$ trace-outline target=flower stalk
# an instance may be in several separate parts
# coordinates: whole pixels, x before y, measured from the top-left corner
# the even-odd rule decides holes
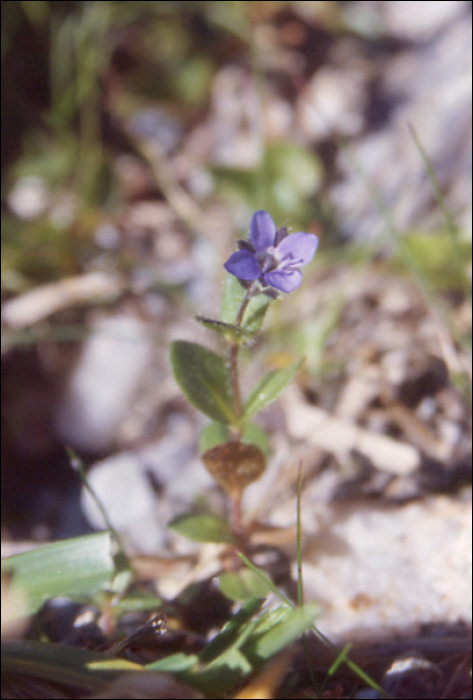
[[[226,431],[220,443],[211,445],[202,455],[204,466],[228,495],[231,529],[241,543],[245,534],[241,514],[242,496],[247,486],[260,477],[266,467],[266,448],[259,445],[258,427],[249,423],[250,418],[277,398],[290,382],[301,363],[269,372],[258,382],[245,403],[242,402],[239,371],[240,346],[259,331],[270,299],[276,299],[282,293],[287,294],[298,288],[302,280],[301,268],[312,260],[318,245],[318,238],[314,234],[302,232],[290,234],[284,226],[278,229],[268,212],[259,210],[252,216],[249,239],[238,241],[238,250],[230,255],[223,267],[240,282],[228,281],[222,306],[222,321],[196,316],[199,322],[224,337],[227,343],[226,360],[211,350],[195,343],[175,340],[171,349],[171,361],[175,379],[190,402],[215,422],[209,435]]]
[[[239,358],[240,342],[235,339],[230,342],[229,347],[230,377],[234,413],[236,423],[240,420],[242,413],[241,391],[240,386],[238,356]],[[239,490],[230,494],[230,520],[232,531],[237,537],[241,536],[244,530],[242,523],[241,512],[241,505],[243,490]],[[238,329],[241,328],[245,312],[254,293],[256,284],[253,281],[248,287],[242,301],[236,318],[235,325]],[[232,429],[233,438],[235,442],[241,442],[243,427],[239,425]]]
[[[241,328],[245,312],[252,296],[259,293],[264,293],[273,298],[277,297],[279,292],[289,293],[298,287],[302,281],[301,267],[312,260],[318,245],[318,238],[313,234],[301,232],[289,235],[285,226],[277,230],[273,220],[267,211],[260,210],[255,213],[251,221],[249,241],[239,241],[239,250],[231,255],[224,266],[229,273],[235,275],[246,287],[246,292],[239,309],[235,323],[237,329]],[[241,424],[242,408],[238,361],[240,340],[234,337],[229,342],[229,368],[235,425],[231,428],[233,439],[237,444],[241,442],[243,428]],[[230,517],[233,532],[239,536],[243,531],[241,519],[241,502],[243,489],[230,493]]]
[[[233,406],[236,423],[240,420],[242,413],[241,392],[240,388],[238,358],[240,347],[240,342],[234,339],[230,342],[229,347],[230,381],[233,400]],[[255,285],[253,282],[248,288],[240,306],[235,322],[235,326],[240,329],[242,324],[245,311],[254,292]],[[242,427],[235,427],[233,432],[235,441],[241,441]]]

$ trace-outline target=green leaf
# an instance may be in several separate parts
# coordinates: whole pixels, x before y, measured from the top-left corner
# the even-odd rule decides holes
[[[102,588],[111,586],[120,573],[117,566],[116,545],[109,531],[81,537],[74,538],[43,546],[31,551],[2,560],[1,568],[2,572],[13,578],[9,592],[18,594],[25,599],[26,605],[20,612],[21,615],[35,613],[47,599],[58,596],[75,596],[93,593]],[[5,615],[11,619],[16,617],[14,610],[8,610]]]
[[[90,692],[96,692],[107,683],[126,671],[141,671],[142,667],[123,659],[112,659],[105,654],[48,642],[29,640],[2,640],[2,673],[11,673],[43,679],[69,686],[74,686]]]
[[[201,691],[208,698],[221,698],[230,697],[231,692],[241,680],[253,672],[253,667],[244,654],[242,654],[238,648],[231,648],[224,652],[214,661],[194,675],[194,677],[188,679],[188,682]]]
[[[223,322],[231,324],[235,323],[238,313],[240,307],[246,292],[246,289],[242,286],[237,277],[231,274],[227,274],[225,280],[222,294],[221,305],[221,318]]]
[[[211,166],[210,171],[213,177],[217,190],[222,197],[231,201],[243,201],[250,209],[254,211],[261,208],[261,202],[266,200],[266,197],[259,197],[261,190],[267,191],[267,184],[261,179],[259,169],[248,169],[217,166]]]
[[[231,434],[227,425],[217,422],[213,422],[208,424],[202,429],[199,441],[199,451],[203,453],[219,444],[227,442],[231,440]],[[245,442],[251,442],[250,440]]]
[[[181,678],[181,674],[185,674],[193,668],[198,661],[198,657],[195,655],[188,655],[181,652],[166,657],[156,662],[147,665],[146,668],[157,672],[170,673],[174,674],[177,678]],[[183,678],[187,678],[186,674]]]
[[[245,405],[243,413],[242,421],[245,421],[258,412],[265,408],[271,403],[278,398],[289,384],[301,366],[304,360],[303,359],[298,362],[286,368],[275,370],[269,373],[262,378],[251,393]]]
[[[263,294],[259,294],[251,299],[244,314],[242,326],[246,333],[252,335],[256,334],[260,329],[264,320],[265,315],[269,306],[269,300],[267,296]]]
[[[318,606],[314,603],[309,603],[300,608],[294,608],[283,606],[268,613],[266,619],[261,619],[261,625],[247,641],[242,648],[243,653],[249,658],[253,666],[257,666],[265,662],[298,638],[311,626],[318,613]],[[265,626],[270,628],[265,630]]]
[[[271,452],[269,435],[266,431],[254,422],[250,422],[245,425],[242,436],[242,442],[255,445],[260,448],[263,453],[268,458]]]
[[[457,248],[452,248],[452,240],[447,231],[412,231],[399,242],[399,250],[396,255],[395,261],[405,265],[405,256],[409,255],[421,274],[426,276],[435,289],[442,291],[461,290],[466,270],[472,255],[471,240],[458,238],[455,243]],[[459,266],[459,259],[463,262],[464,266]]]
[[[230,526],[226,520],[210,514],[186,514],[173,519],[167,527],[194,541],[205,542],[228,543],[236,544],[235,537],[232,535]]]
[[[129,612],[149,612],[157,609],[163,604],[163,600],[151,594],[137,591],[133,593],[128,594],[120,599],[114,606],[114,614],[118,617]]]
[[[176,381],[189,402],[199,410],[214,420],[223,423],[234,423],[234,415],[229,388],[230,384],[228,371],[222,358],[209,349],[197,344],[185,341],[174,341],[171,346],[170,357],[172,370]]]
[[[248,630],[252,630],[254,626],[252,619],[261,609],[265,599],[257,596],[246,601],[241,608],[222,629],[206,646],[199,654],[199,659],[201,663],[210,663],[229,648],[239,648],[248,637]]]
[[[265,612],[254,618],[261,608],[264,598],[250,598],[215,638],[199,653],[199,664],[175,675],[198,689],[211,699],[231,696],[237,684],[260,667],[275,654],[300,636],[312,623],[317,611],[316,605],[308,605],[303,608],[298,609],[283,605],[274,610]],[[147,667],[155,670],[161,670],[157,663]]]
[[[241,284],[236,276],[228,274],[226,278],[222,294],[221,313],[222,321],[226,323],[234,325],[240,308],[246,293],[246,289]],[[253,335],[259,331],[262,325],[269,303],[268,297],[263,294],[259,294],[251,299],[246,309],[241,326],[245,335]]]
[[[313,214],[313,207],[309,203],[320,188],[323,181],[323,165],[317,155],[294,141],[280,141],[268,146],[259,167],[251,170],[244,170],[240,168],[212,168],[216,186],[223,197],[244,202],[251,210],[264,209],[270,212],[278,228],[289,217],[293,225],[299,227],[294,230],[304,230],[304,226]]]
[[[243,338],[249,336],[250,334],[242,328],[232,324],[200,316],[196,316],[195,319],[207,328],[224,336],[227,341],[239,341]]]
[[[294,204],[305,197],[312,196],[322,185],[323,171],[320,160],[313,152],[294,142],[286,141],[273,144],[266,150],[264,165],[265,171],[272,183],[274,190],[281,200],[281,204],[287,203],[294,212]]]
[[[228,697],[238,682],[251,673],[253,669],[247,658],[239,651],[239,647],[248,639],[258,622],[251,618],[261,609],[264,599],[250,599],[242,607],[215,637],[207,644],[198,657],[177,654],[146,666],[148,670],[172,673],[175,678],[189,684],[204,693],[206,697],[213,698]]]
[[[252,597],[267,597],[270,591],[270,589],[262,578],[248,568],[244,568],[237,572],[224,572],[218,577],[219,589],[225,596],[235,601],[245,601]]]
[[[291,602],[273,582],[265,572],[263,571],[251,561],[240,551],[237,551],[238,556],[246,566],[263,580],[276,597],[280,598],[287,606],[291,607]]]

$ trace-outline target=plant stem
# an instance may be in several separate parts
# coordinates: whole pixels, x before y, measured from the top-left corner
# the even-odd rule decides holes
[[[238,359],[240,344],[238,341],[232,341],[229,345],[230,376],[235,420],[238,422],[242,414],[241,394],[239,376]],[[232,530],[235,535],[240,536],[244,530],[241,519],[241,509],[242,491],[239,490],[230,496],[230,518]],[[240,329],[242,323],[245,311],[253,294],[254,286],[253,282],[247,289],[245,296],[243,298],[236,318],[235,325]],[[233,439],[237,442],[241,442],[242,432],[242,426],[233,428]]]
[[[233,403],[234,414],[237,422],[242,414],[241,395],[239,377],[238,359],[240,344],[238,341],[232,341],[229,346],[230,377]],[[254,282],[248,288],[240,306],[236,319],[235,324],[237,328],[241,328],[242,323],[245,311],[252,296],[254,288]],[[240,442],[241,436],[241,428],[235,429],[235,440]]]
[[[241,396],[239,380],[238,364],[239,342],[232,342],[229,348],[230,368],[231,386],[233,401],[233,406],[235,418],[237,421],[241,416]],[[238,428],[238,439],[239,441],[241,432]]]
[[[235,324],[240,329],[243,318],[245,312],[249,302],[253,295],[255,287],[255,283],[252,283],[248,288],[244,297],[237,316]]]
[[[238,537],[242,536],[244,532],[244,528],[242,524],[241,511],[242,491],[240,490],[234,493],[230,496],[230,518],[231,526],[233,534]]]

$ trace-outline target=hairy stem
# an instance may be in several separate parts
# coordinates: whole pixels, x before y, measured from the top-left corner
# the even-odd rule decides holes
[[[241,394],[239,376],[238,358],[240,346],[240,342],[232,341],[229,346],[230,375],[235,419],[238,421],[242,414]],[[231,495],[230,502],[230,519],[233,532],[238,536],[242,535],[243,527],[241,517],[241,506],[242,492],[240,491]],[[243,320],[244,314],[254,291],[254,282],[248,288],[240,306],[236,319],[235,325],[240,328]],[[242,432],[242,428],[238,427],[233,430],[233,439],[238,442],[241,440]]]
[[[232,341],[229,346],[230,377],[233,402],[234,413],[236,420],[240,419],[242,413],[241,396],[239,377],[238,359],[240,343],[236,341]],[[253,294],[254,286],[253,282],[248,288],[240,306],[236,319],[235,324],[239,329],[242,323],[245,311]],[[241,438],[241,429],[235,429],[235,440],[239,441]]]
[[[233,406],[235,418],[237,421],[241,416],[242,409],[241,404],[241,396],[239,380],[238,361],[239,343],[232,342],[229,348],[230,367],[231,387],[233,402]],[[240,434],[237,439],[240,440]]]
[[[241,511],[242,491],[238,491],[230,496],[230,519],[232,531],[237,537],[241,537],[244,533],[244,529],[242,524]]]
[[[243,299],[239,310],[237,316],[235,324],[240,329],[243,318],[245,312],[249,302],[253,295],[254,290],[255,286],[255,283],[252,283],[248,288],[245,295]]]

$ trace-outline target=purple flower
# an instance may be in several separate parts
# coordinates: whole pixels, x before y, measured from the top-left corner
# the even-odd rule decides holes
[[[253,215],[250,228],[250,241],[239,241],[240,250],[229,257],[224,266],[226,270],[244,282],[259,279],[263,286],[270,286],[280,291],[288,293],[296,289],[302,283],[302,275],[299,268],[312,260],[318,245],[318,238],[313,234],[300,232],[289,235],[285,227],[276,230],[275,223],[267,211],[260,210]]]

